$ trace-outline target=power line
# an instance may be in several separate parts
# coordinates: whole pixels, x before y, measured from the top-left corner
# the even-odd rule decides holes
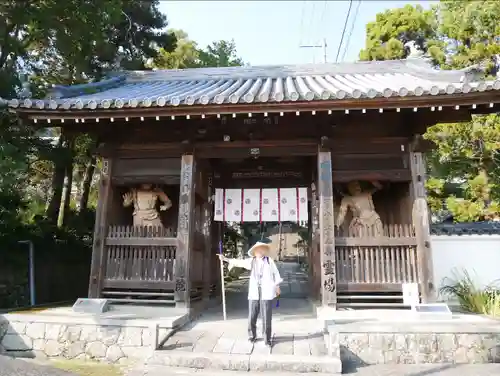
[[[326,48],[327,46],[326,39],[323,39],[322,44],[313,43],[311,44],[302,44],[302,36],[301,34],[299,48],[308,48],[312,49],[321,48],[323,49],[323,59],[326,63]],[[316,4],[317,3],[313,2],[309,20],[307,20],[310,25],[308,29],[309,33],[306,37],[306,41],[311,40],[311,35],[313,38],[315,33],[311,33],[313,29],[314,23]],[[304,23],[305,16],[304,18],[304,10],[308,2],[304,0],[303,5],[301,20],[301,30]],[[326,10],[327,1],[326,0],[323,5]],[[315,54],[313,52],[313,63],[315,59]],[[321,17],[322,21],[324,17],[324,11]]]
[[[304,17],[306,1],[304,0],[302,4],[301,10],[300,33],[300,38],[299,45],[302,44],[303,33],[304,29]]]
[[[323,62],[326,63],[327,61],[327,43],[325,38],[324,37],[323,42],[321,45],[300,45],[299,48],[314,48],[312,49],[318,48],[322,48],[323,50]]]
[[[323,5],[323,9],[318,27],[319,28],[321,29],[321,34],[322,32],[324,36],[326,33],[326,29],[324,20],[327,12],[327,8],[329,3],[327,0],[325,0]]]
[[[327,12],[327,10],[329,3],[327,0],[325,0],[323,4],[323,9],[318,27],[318,28],[323,36],[323,40],[322,44],[323,50],[323,62],[326,63],[327,61],[327,44],[326,40],[325,35],[327,35],[327,30],[326,26],[325,19]]]
[[[312,32],[314,24],[314,20],[316,11],[316,2],[313,1],[312,3],[312,7],[310,21],[308,30]],[[311,40],[310,38],[306,38],[306,40]],[[313,36],[314,38],[314,35]]]
[[[300,43],[299,48],[309,48],[313,49],[320,48],[323,50],[323,62],[326,63],[327,61],[327,43],[326,38],[323,38],[321,44],[314,43],[309,45],[301,44]],[[320,16],[320,22],[316,24],[317,31],[324,34],[325,30],[321,30],[324,26],[324,22],[325,16],[327,12],[328,2],[327,0],[323,1],[323,10]],[[315,17],[315,7],[316,3],[314,1],[311,15],[311,19],[309,31],[313,31],[312,34],[313,38],[316,34],[313,29],[313,21]],[[315,59],[315,54],[313,51],[313,63]]]
[[[340,52],[343,42],[350,14],[352,7],[353,0],[350,0],[349,5],[348,11],[346,17],[342,33],[340,42],[337,53],[335,61],[337,64],[340,53]]]
[[[362,0],[359,0],[353,17],[353,21],[351,25],[351,28],[349,32],[343,54],[342,55],[342,62],[344,61],[346,54],[349,48],[350,41],[356,22],[357,17],[360,7]]]

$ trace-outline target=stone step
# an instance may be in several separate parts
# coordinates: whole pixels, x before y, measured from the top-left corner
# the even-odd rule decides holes
[[[126,371],[125,376],[182,376],[186,375],[189,376],[196,372],[195,374],[199,376],[249,376],[249,371],[243,371],[220,370],[200,369],[194,370],[190,368],[171,367],[156,365],[138,365]],[[291,372],[269,371],[258,372],[260,376],[301,376],[305,373]]]
[[[220,371],[262,372],[309,373],[317,373],[340,374],[342,369],[340,358],[327,356],[305,356],[270,354],[253,354],[249,355],[193,352],[179,351],[158,350],[153,353],[153,355],[146,360],[146,367],[178,367],[186,369],[198,369]]]

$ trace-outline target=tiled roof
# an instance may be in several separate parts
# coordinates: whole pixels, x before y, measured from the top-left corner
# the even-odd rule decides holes
[[[96,83],[80,85],[55,87],[51,96],[47,99],[14,99],[7,102],[9,107],[53,110],[96,109],[114,109],[159,106],[180,106],[293,102],[298,101],[319,101],[370,98],[417,97],[428,95],[433,96],[496,90],[500,90],[500,80],[486,81],[472,81],[470,72],[462,71],[439,71],[434,69],[423,59],[409,59],[393,61],[348,63],[338,64],[317,64],[292,66],[209,68],[178,70],[128,72]]]
[[[456,235],[500,235],[500,223],[496,222],[474,222],[470,223],[448,223],[432,224],[430,227],[430,231],[432,235],[449,235],[447,236]]]

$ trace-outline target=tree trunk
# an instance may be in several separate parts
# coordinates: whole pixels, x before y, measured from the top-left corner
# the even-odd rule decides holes
[[[65,180],[63,194],[62,211],[61,209],[60,214],[58,220],[58,226],[64,226],[68,220],[70,209],[72,188],[73,184],[73,174],[74,168],[73,164],[74,160],[74,154],[73,150],[74,144],[74,140],[72,139],[67,142],[67,148],[69,152],[69,157],[65,165]]]
[[[64,161],[57,157],[54,162],[54,170],[52,178],[51,189],[51,196],[46,211],[46,215],[48,219],[52,224],[56,224],[58,220],[60,208],[61,206],[62,194],[65,176],[66,171]],[[57,149],[61,151],[63,144],[63,135],[61,135],[58,140]]]
[[[90,192],[94,174],[95,170],[96,158],[93,156],[87,165],[81,189],[81,195],[79,203],[79,212],[82,213],[87,209]]]
[[[71,157],[71,163],[68,163],[65,170],[65,175],[66,175],[64,183],[63,196],[62,209],[59,216],[58,221],[58,226],[61,227],[65,225],[68,219],[70,210],[71,196],[73,180],[73,166],[72,162],[73,160]]]
[[[85,176],[85,174],[86,166],[81,164],[77,164],[74,169],[74,176],[73,180],[76,187],[75,197],[75,201],[77,204],[77,209],[79,212],[79,208],[78,203],[80,202],[82,194],[82,190],[83,180]]]

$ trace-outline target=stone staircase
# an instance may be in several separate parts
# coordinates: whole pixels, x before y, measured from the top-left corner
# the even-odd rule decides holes
[[[222,321],[221,307],[216,307],[204,313],[200,318],[181,329],[164,341],[159,349],[146,359],[144,367],[164,368],[167,375],[168,369],[207,370],[219,371],[224,370],[250,372],[320,373],[337,374],[341,373],[341,363],[338,347],[330,345],[331,339],[325,331],[324,323],[318,320],[312,307],[305,294],[307,280],[296,264],[288,263],[279,263],[280,271],[284,280],[279,308],[274,309],[273,318],[273,348],[267,348],[262,340],[250,344],[247,337],[247,280],[234,281],[226,290],[228,321]]]
[[[318,373],[336,374],[341,372],[341,363],[339,357],[329,353],[323,332],[296,334],[279,334],[274,337],[272,349],[267,348],[262,340],[253,344],[249,342],[244,335],[239,335],[242,331],[235,328],[227,333],[205,332],[193,329],[180,331],[168,339],[162,349],[156,351],[146,361],[146,366],[178,367],[196,369],[267,372]]]

